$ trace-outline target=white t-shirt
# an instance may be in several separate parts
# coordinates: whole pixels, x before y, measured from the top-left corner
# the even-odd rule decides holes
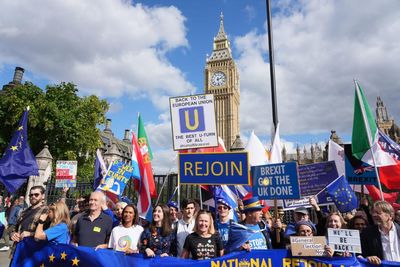
[[[189,224],[188,224],[181,219],[180,219],[177,224],[177,256],[180,257],[183,250],[183,248],[186,238],[189,234],[193,232],[193,229],[195,224],[195,220],[193,218]]]
[[[127,228],[121,225],[120,225],[112,229],[108,247],[115,249],[113,250],[124,252],[128,248],[132,249],[133,250],[138,250],[138,245],[140,238],[141,234],[144,230],[142,226],[138,225],[135,225]]]

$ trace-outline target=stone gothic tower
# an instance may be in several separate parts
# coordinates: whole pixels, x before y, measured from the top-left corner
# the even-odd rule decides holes
[[[240,134],[239,113],[240,98],[239,79],[238,71],[231,52],[230,43],[224,30],[223,17],[221,12],[219,30],[217,34],[214,38],[213,49],[211,56],[207,57],[205,69],[205,94],[214,94],[218,135],[223,139],[228,152],[235,140],[236,136]]]
[[[389,117],[386,106],[384,104],[380,97],[378,95],[376,105],[376,121],[378,128],[386,134],[393,140],[397,143],[400,143],[400,128],[395,122],[393,118]]]
[[[389,131],[392,126],[393,122],[394,121],[390,119],[388,115],[387,109],[380,97],[378,95],[376,103],[376,120],[378,127],[379,128],[388,135],[389,135]]]

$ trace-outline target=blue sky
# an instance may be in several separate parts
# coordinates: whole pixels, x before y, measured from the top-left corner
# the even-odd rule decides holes
[[[41,0],[41,4],[19,0],[5,0],[0,6],[0,84],[11,81],[15,65],[26,69],[24,78],[44,88],[46,84],[70,81],[77,85],[82,95],[95,94],[107,99],[112,105],[107,115],[112,121],[112,129],[117,136],[122,137],[125,129],[136,129],[138,111],[142,114],[154,153],[154,169],[159,173],[174,168],[168,101],[168,97],[203,92],[204,84],[203,75],[206,55],[211,54],[213,38],[218,31],[220,12],[224,13],[224,24],[240,74],[241,88],[241,137],[246,141],[252,129],[267,146],[272,125],[268,56],[265,21],[265,0],[210,0],[194,1],[182,0],[146,1],[100,0],[61,1]],[[302,147],[317,142],[326,142],[333,128],[346,141],[350,141],[353,111],[354,91],[353,77],[359,80],[373,109],[376,97],[380,95],[392,117],[400,119],[399,100],[400,42],[397,36],[400,31],[400,2],[395,0],[375,1],[314,0],[300,1],[272,1],[279,120],[281,124],[281,138],[289,151],[293,151],[298,143]]]

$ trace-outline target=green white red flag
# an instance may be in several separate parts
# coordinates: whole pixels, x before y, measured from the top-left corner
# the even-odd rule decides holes
[[[157,198],[157,193],[154,180],[152,168],[151,163],[151,161],[153,157],[152,153],[147,136],[141,116],[139,114],[138,123],[138,143],[143,160],[144,168],[144,177],[142,177],[142,179],[146,179],[148,184],[148,189],[150,193],[151,198]]]
[[[373,114],[360,85],[355,80],[355,92],[354,115],[353,120],[352,143],[352,150],[353,156],[370,165],[379,167],[382,166],[394,165],[396,163],[392,157],[382,149],[378,142],[379,138],[379,133]]]

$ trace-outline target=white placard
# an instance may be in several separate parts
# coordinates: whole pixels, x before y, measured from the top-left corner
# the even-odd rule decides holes
[[[170,97],[170,106],[173,142],[174,150],[208,147],[214,147],[218,146],[218,137],[216,128],[216,124],[214,102],[214,96],[211,94],[206,94],[202,95],[196,95],[176,97]]]
[[[360,235],[358,230],[342,229],[338,229],[328,228],[328,243],[331,248],[335,251],[344,252],[361,253],[361,250]]]
[[[55,187],[58,188],[63,188],[64,186],[71,187],[76,187],[77,166],[77,161],[61,161],[61,160],[56,162],[56,183]]]

